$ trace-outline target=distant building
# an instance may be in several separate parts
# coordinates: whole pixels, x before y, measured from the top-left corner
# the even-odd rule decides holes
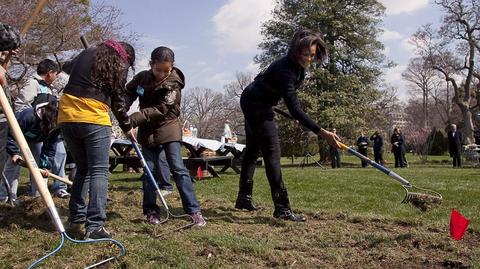
[[[392,129],[396,127],[400,128],[398,129],[403,129],[407,126],[407,122],[406,115],[404,112],[394,112],[391,114],[392,124]]]

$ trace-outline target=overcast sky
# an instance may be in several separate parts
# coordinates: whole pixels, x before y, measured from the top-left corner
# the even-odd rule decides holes
[[[187,88],[198,86],[211,88],[217,90],[223,90],[223,85],[233,80],[237,72],[257,72],[257,67],[253,63],[253,57],[258,54],[257,45],[261,40],[260,25],[271,17],[271,11],[274,6],[274,0],[179,0],[175,1],[153,0],[106,0],[102,3],[119,7],[124,13],[120,21],[128,24],[128,31],[134,31],[142,35],[139,43],[143,46],[137,53],[137,72],[148,68],[149,53],[157,46],[169,46],[176,52],[176,64],[186,75]],[[407,98],[407,84],[401,80],[401,74],[414,53],[413,48],[409,41],[412,34],[422,25],[428,23],[439,24],[441,17],[441,12],[435,4],[428,0],[380,0],[386,7],[386,15],[384,19],[384,33],[380,38],[385,45],[385,52],[388,58],[394,61],[397,66],[385,72],[385,80],[390,84],[399,88],[399,93],[402,99]]]

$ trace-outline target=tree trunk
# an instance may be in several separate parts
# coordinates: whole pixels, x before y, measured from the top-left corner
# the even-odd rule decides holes
[[[470,142],[474,141],[474,130],[472,116],[472,112],[469,108],[469,104],[467,103],[459,102],[458,104],[461,110],[464,123],[464,128],[463,133],[465,134],[465,138],[469,138]]]

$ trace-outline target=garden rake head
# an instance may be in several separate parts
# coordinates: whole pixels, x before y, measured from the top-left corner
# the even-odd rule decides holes
[[[189,228],[195,225],[193,218],[189,214],[176,215],[171,212],[167,203],[149,167],[148,166],[138,145],[133,139],[131,142],[142,164],[145,173],[148,177],[150,183],[155,189],[156,194],[159,196],[163,206],[166,211],[165,219],[161,220],[159,224],[163,224],[170,220],[170,218],[179,219],[186,219],[190,221],[190,222],[184,225],[175,228],[172,232],[181,230]],[[158,234],[154,230],[154,237],[161,237],[171,232]]]
[[[403,185],[405,192],[405,196],[402,203],[410,203],[416,207],[421,209],[423,211],[429,210],[432,206],[442,204],[443,198],[441,194],[435,191],[418,187],[412,186],[414,185],[408,186]]]
[[[401,183],[405,191],[405,196],[401,203],[409,203],[422,210],[425,211],[429,209],[435,205],[440,205],[443,200],[442,195],[435,191],[423,188],[417,187],[412,184],[408,181],[399,175],[387,168],[373,161],[372,160],[356,151],[351,147],[349,147],[344,144],[339,142],[341,149],[347,151],[353,155],[365,161],[369,164],[391,177],[400,183]]]

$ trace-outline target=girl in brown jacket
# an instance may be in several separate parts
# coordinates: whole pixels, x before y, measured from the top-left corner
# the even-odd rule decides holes
[[[148,165],[154,175],[162,173],[155,165],[161,157],[162,152],[165,152],[168,164],[180,194],[184,211],[192,217],[197,226],[204,226],[206,223],[200,211],[200,206],[197,200],[189,172],[184,166],[181,154],[182,127],[179,120],[180,112],[181,91],[185,84],[185,78],[182,72],[174,66],[174,52],[166,47],[158,47],[151,53],[150,70],[140,72],[127,84],[128,108],[138,96],[141,110],[129,116],[133,127],[139,126],[138,140],[142,147],[143,154]],[[143,205],[143,212],[146,216],[149,223],[158,225],[160,208],[156,203],[156,195],[155,190],[144,173],[142,177],[144,194]]]

